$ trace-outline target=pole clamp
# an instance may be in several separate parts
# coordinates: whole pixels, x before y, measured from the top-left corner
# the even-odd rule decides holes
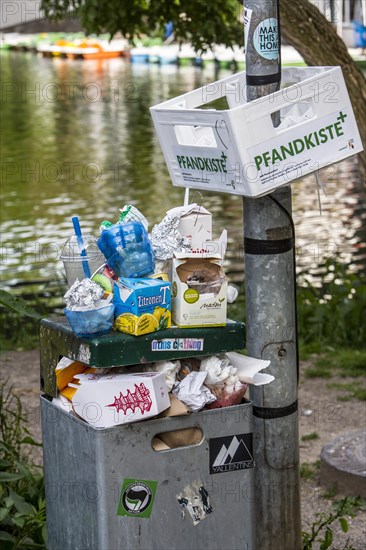
[[[293,237],[282,239],[269,240],[255,239],[244,237],[244,249],[246,254],[259,255],[279,254],[287,252],[293,249]]]
[[[291,415],[298,410],[298,400],[289,405],[284,407],[261,407],[253,406],[253,415],[259,418],[267,420],[268,419],[272,419],[279,418]]]
[[[276,73],[265,75],[250,75],[246,74],[246,84],[250,86],[258,86],[272,84],[281,82],[281,70]]]

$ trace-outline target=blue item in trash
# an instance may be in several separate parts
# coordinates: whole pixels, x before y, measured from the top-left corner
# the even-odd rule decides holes
[[[84,273],[85,278],[91,278],[90,268],[87,259],[87,253],[85,247],[84,241],[80,226],[79,220],[77,216],[72,217],[72,221],[79,248],[80,255],[82,259],[82,265]]]
[[[108,228],[103,230],[97,244],[107,259],[107,264],[118,277],[143,277],[153,272],[154,268],[154,259],[152,247],[145,229],[141,222],[129,222],[127,223],[117,223]]]
[[[137,245],[136,247],[130,246],[127,251],[125,250],[121,251],[121,253],[118,252],[108,259],[108,265],[118,277],[134,278],[137,277],[141,278],[149,274],[153,271],[154,267],[152,256],[149,252],[144,250],[141,246]]]
[[[63,310],[73,331],[78,337],[88,337],[103,334],[110,331],[113,327],[114,315],[114,304],[107,304],[107,305],[94,309],[82,311],[76,311],[65,309]]]

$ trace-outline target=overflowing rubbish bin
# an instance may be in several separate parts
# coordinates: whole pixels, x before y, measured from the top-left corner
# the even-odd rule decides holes
[[[55,369],[62,356],[100,369],[117,365],[144,364],[168,353],[152,344],[157,337],[153,333],[137,338],[129,334],[116,333],[90,338],[80,338],[71,329],[63,317],[41,321],[41,407],[44,459],[48,538],[50,550],[181,549],[254,549],[254,506],[252,428],[252,404],[245,400],[239,405],[151,419],[104,428],[94,427],[93,420],[98,414],[98,403],[87,402],[90,424],[72,411],[54,405],[57,395]],[[172,360],[242,349],[246,343],[243,323],[229,322],[224,327],[210,328],[164,329],[159,336],[160,341],[186,341],[187,345],[199,339],[202,344],[195,349],[174,349],[168,354]],[[132,373],[140,367],[129,367]]]

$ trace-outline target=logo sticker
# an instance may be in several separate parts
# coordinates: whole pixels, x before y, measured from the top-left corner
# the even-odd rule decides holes
[[[245,434],[235,435],[209,439],[209,452],[210,474],[222,473],[251,468],[254,468],[253,449],[253,440],[252,433]]]
[[[165,338],[167,339],[153,340],[151,344],[151,351],[173,351],[171,350],[180,351],[186,351],[190,350],[195,351],[203,351],[204,347],[204,338],[196,339],[198,338],[173,338],[169,339]]]
[[[279,55],[278,32],[278,22],[276,18],[268,18],[261,22],[256,28],[253,35],[253,43],[255,48],[259,55],[266,59],[271,60],[277,59]]]
[[[130,479],[125,479],[123,483],[120,499],[117,511],[118,516],[140,517],[149,518],[151,514],[156,490],[157,485],[157,481],[140,480]]]

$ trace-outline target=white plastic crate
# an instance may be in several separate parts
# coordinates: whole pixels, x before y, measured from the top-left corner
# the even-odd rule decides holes
[[[252,197],[264,195],[307,174],[360,152],[363,148],[347,90],[340,67],[291,67],[282,69],[282,88],[277,92],[251,102],[246,103],[246,72],[241,72],[157,105],[150,109],[167,165],[174,185],[206,190],[220,191]],[[225,97],[229,108],[218,110],[209,106],[211,102]]]

